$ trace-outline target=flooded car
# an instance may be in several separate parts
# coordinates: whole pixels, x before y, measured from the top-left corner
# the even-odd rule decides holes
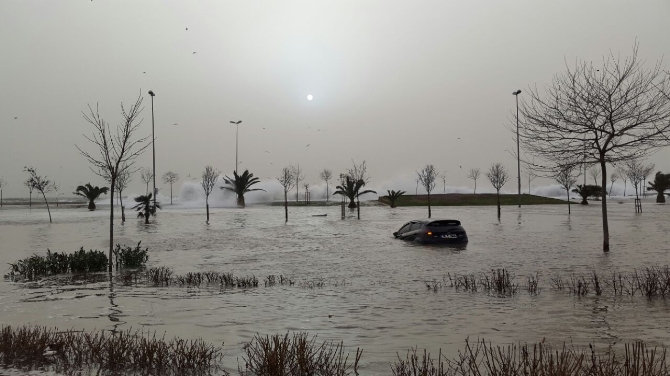
[[[446,219],[432,220],[415,220],[408,222],[401,227],[398,231],[393,233],[395,237],[400,239],[414,241],[421,243],[443,243],[448,244],[467,243],[468,239],[467,234],[460,221],[451,219]]]

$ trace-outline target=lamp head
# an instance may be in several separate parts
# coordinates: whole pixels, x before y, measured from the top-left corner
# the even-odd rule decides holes
[[[238,121],[230,121],[231,124],[235,124],[238,125],[243,122],[240,120]]]
[[[151,89],[150,91],[149,89],[148,94],[153,97],[154,96],[156,95],[154,93]]]
[[[515,95],[519,95],[521,92],[520,88],[519,90],[513,92],[512,94]]]

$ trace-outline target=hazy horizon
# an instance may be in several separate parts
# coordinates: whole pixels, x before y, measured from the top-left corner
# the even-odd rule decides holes
[[[509,169],[511,178],[504,190],[516,191],[516,159],[505,150],[515,148],[513,136],[506,127],[515,104],[512,90],[544,85],[577,59],[598,61],[611,51],[626,56],[638,41],[641,56],[650,66],[668,54],[666,17],[670,14],[670,3],[661,0],[636,3],[621,1],[570,1],[555,3],[527,1],[471,3],[451,1],[404,2],[400,1],[270,2],[84,1],[43,2],[10,0],[0,3],[0,45],[2,49],[2,89],[0,103],[0,175],[7,183],[3,197],[27,197],[25,165],[61,184],[60,192],[70,193],[80,184],[106,185],[90,168],[75,146],[96,152],[84,136],[94,131],[80,113],[98,102],[102,116],[112,125],[120,123],[120,103],[131,104],[141,93],[144,97],[143,125],[138,136],[151,136],[151,89],[155,94],[157,188],[170,189],[159,178],[170,169],[182,177],[174,188],[176,196],[182,183],[198,177],[208,164],[231,176],[235,163],[235,127],[228,121],[241,119],[239,143],[240,170],[248,169],[263,180],[276,177],[284,166],[298,163],[304,168],[307,183],[320,184],[319,171],[329,167],[335,177],[356,162],[367,161],[371,189],[388,189],[381,185],[398,180],[399,189],[413,184],[409,177],[429,162],[447,173],[447,187],[472,186],[466,172],[473,166],[484,170],[493,162],[501,162]],[[648,160],[659,170],[670,172],[670,148],[662,149]],[[137,160],[137,167],[152,167],[151,148]],[[145,191],[137,173],[128,191]],[[490,185],[482,174],[477,184],[478,191]],[[545,186],[553,182],[537,178],[532,185]],[[522,171],[522,191],[527,193],[527,178]],[[440,179],[435,192],[443,192]]]

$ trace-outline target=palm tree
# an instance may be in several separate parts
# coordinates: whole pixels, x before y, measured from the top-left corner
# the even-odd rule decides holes
[[[648,191],[654,190],[658,193],[657,196],[656,203],[665,203],[665,196],[664,192],[670,188],[670,174],[664,174],[659,171],[656,173],[654,181],[648,183],[649,185],[647,188]]]
[[[361,192],[360,189],[364,187],[365,183],[363,179],[355,180],[357,181],[352,180],[349,176],[346,176],[346,181],[336,187],[336,192],[334,192],[334,195],[339,195],[346,196],[350,201],[348,207],[352,209],[358,207],[354,201],[360,196],[364,194],[371,193],[376,193],[376,191],[370,190],[366,190]]]
[[[395,209],[396,205],[396,200],[401,196],[405,194],[406,192],[401,190],[397,191],[391,190],[387,190],[387,197],[390,202],[390,207]]]
[[[266,191],[263,189],[258,188],[254,189],[249,189],[254,185],[260,182],[258,178],[253,176],[254,175],[247,170],[246,169],[242,175],[238,175],[236,171],[234,171],[234,179],[232,179],[227,176],[224,177],[224,182],[230,186],[221,187],[221,189],[226,189],[233,192],[237,193],[237,206],[241,208],[245,208],[245,203],[244,194],[248,192],[257,191]]]
[[[582,197],[581,205],[588,205],[587,198],[593,196],[597,196],[601,194],[601,187],[597,185],[577,185],[577,187],[571,191],[578,194]]]
[[[88,209],[92,211],[96,209],[95,201],[100,195],[105,194],[110,190],[106,187],[101,188],[96,186],[94,187],[89,183],[85,184],[87,185],[82,186],[78,186],[73,194],[78,195],[84,197],[89,200]]]
[[[133,199],[137,204],[133,207],[138,213],[138,218],[145,217],[145,224],[149,224],[149,216],[155,216],[156,213],[156,209],[161,209],[161,208],[158,202],[153,203],[151,192],[147,195],[142,195]]]

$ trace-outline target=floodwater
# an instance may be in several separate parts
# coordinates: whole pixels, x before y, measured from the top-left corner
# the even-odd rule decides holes
[[[31,287],[19,283],[0,282],[0,324],[20,325],[29,323],[65,328],[106,329],[142,328],[191,339],[200,337],[212,343],[225,343],[227,369],[236,370],[242,345],[256,335],[305,330],[323,340],[342,341],[352,351],[363,347],[362,370],[363,374],[390,374],[389,363],[415,345],[436,353],[440,347],[447,356],[455,356],[467,338],[484,338],[498,344],[543,340],[557,344],[567,341],[581,346],[591,342],[604,346],[642,339],[656,345],[670,345],[670,301],[640,297],[577,297],[551,290],[548,279],[556,273],[585,272],[589,267],[608,272],[615,268],[626,271],[641,267],[670,264],[668,225],[670,206],[643,202],[644,213],[636,216],[632,202],[609,204],[611,253],[601,252],[602,232],[599,202],[585,207],[573,204],[571,217],[564,206],[505,207],[499,223],[494,207],[433,207],[433,218],[453,218],[461,220],[471,240],[465,249],[415,245],[394,239],[391,234],[408,220],[426,217],[426,208],[361,207],[361,221],[351,217],[341,221],[338,207],[291,207],[289,224],[284,224],[283,207],[251,206],[244,209],[212,208],[210,225],[205,224],[205,210],[166,205],[150,226],[131,216],[124,226],[115,227],[115,242],[131,246],[141,240],[150,252],[149,266],[170,266],[177,273],[212,270],[259,277],[261,287],[250,289],[109,286],[107,282],[55,287]],[[107,250],[108,212],[102,204],[96,212],[74,209],[51,210],[55,223],[49,224],[46,210],[6,207],[0,210],[0,266],[47,250],[70,253],[80,248]],[[475,273],[503,267],[510,269],[522,285],[526,274],[539,272],[541,294],[532,297],[522,289],[516,296],[506,298],[446,289],[428,290],[424,281],[442,280],[446,273]],[[262,279],[271,274],[288,276],[298,281],[325,280],[323,288],[291,286],[263,287]]]

